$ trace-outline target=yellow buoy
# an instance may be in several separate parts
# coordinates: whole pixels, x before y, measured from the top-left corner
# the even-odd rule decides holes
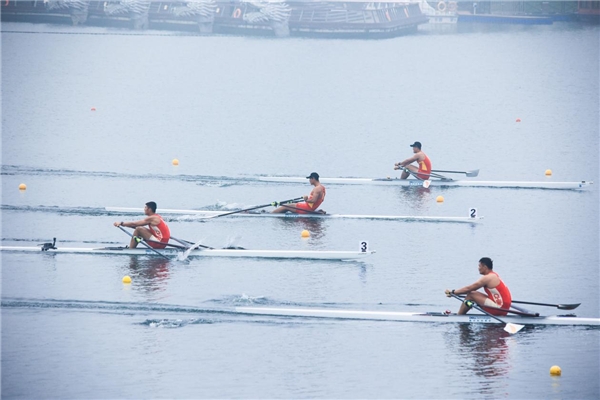
[[[310,236],[310,234],[308,230],[303,230],[301,233],[301,237],[306,238]]]
[[[179,160],[177,159],[173,159],[172,164],[176,166],[177,165],[179,165]]]
[[[130,284],[131,283],[131,279],[130,276],[125,276],[122,278],[122,282],[126,284]]]
[[[439,204],[440,203],[444,202],[444,197],[440,195],[438,196],[437,196],[436,200]]]
[[[545,172],[546,177],[547,176],[551,176],[552,175],[552,171],[549,169],[548,168]]]
[[[562,372],[560,367],[555,365],[550,368],[550,374],[556,376],[560,376]]]
[[[21,183],[19,186],[19,190],[26,190],[27,187],[26,186],[24,183]]]

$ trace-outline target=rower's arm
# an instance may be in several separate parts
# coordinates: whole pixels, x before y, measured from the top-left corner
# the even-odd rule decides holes
[[[156,221],[157,217],[153,216],[149,216],[146,218],[141,220],[135,221],[125,222],[121,222],[121,226],[133,228],[149,225],[156,225],[159,223]]]
[[[398,166],[405,166],[410,164],[416,161],[418,161],[420,155],[416,154],[414,156],[407,159],[403,161],[396,164]]]
[[[487,278],[488,277],[484,276],[474,283],[472,284],[459,289],[455,289],[453,292],[458,295],[461,294],[467,294],[470,292],[475,291],[482,287],[486,285]]]

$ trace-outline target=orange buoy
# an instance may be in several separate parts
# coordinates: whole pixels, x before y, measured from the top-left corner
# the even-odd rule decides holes
[[[23,191],[26,190],[27,187],[26,186],[24,183],[21,183],[19,186],[19,190]]]
[[[516,122],[521,122],[521,120],[522,119],[518,118],[517,117]]]
[[[96,111],[96,109],[97,108],[93,107],[92,106],[91,111]]]

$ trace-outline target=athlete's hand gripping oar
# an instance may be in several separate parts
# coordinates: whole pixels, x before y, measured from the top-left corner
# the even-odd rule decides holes
[[[146,247],[162,257],[166,259],[170,259],[168,257],[163,254],[159,252],[155,249],[150,246],[142,239],[141,242]],[[120,229],[128,235],[133,238],[133,234],[130,233],[126,231],[123,227],[119,225],[118,228]]]
[[[303,200],[303,197],[298,197],[300,198],[296,198],[277,202],[277,201],[262,205],[240,210],[225,213],[207,217],[205,217],[205,219],[209,219],[216,218],[243,212],[250,211],[271,206],[276,207],[280,205],[284,205],[284,204],[297,202]]]
[[[466,306],[472,307],[504,324],[505,324],[504,330],[509,333],[514,334],[521,330],[525,326],[520,324],[508,323],[504,322],[503,320],[486,311],[475,302],[471,300],[464,300],[459,296],[448,291],[447,296],[456,298],[458,300],[468,305]]]
[[[478,176],[479,170],[480,169],[469,171],[460,171],[440,170],[433,170],[432,168],[431,172],[451,173],[460,174],[464,174],[468,177],[474,177]]]
[[[512,303],[522,304],[535,305],[544,306],[555,307],[559,309],[566,310],[572,310],[578,307],[581,303],[573,304],[554,304],[542,303],[532,302],[522,301],[512,300]]]

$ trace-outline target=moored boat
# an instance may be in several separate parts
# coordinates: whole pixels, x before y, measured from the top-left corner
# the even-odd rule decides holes
[[[65,24],[119,27],[139,30],[146,29],[197,32],[204,34],[220,34],[224,33],[283,37],[290,36],[305,36],[347,38],[353,37],[376,38],[393,37],[417,30],[418,25],[427,23],[427,17],[422,14],[418,4],[391,2],[370,2],[353,0],[305,1],[225,1],[209,0],[164,2],[141,0],[119,1],[48,0],[44,1],[9,1],[1,3],[2,21],[51,22]]]

